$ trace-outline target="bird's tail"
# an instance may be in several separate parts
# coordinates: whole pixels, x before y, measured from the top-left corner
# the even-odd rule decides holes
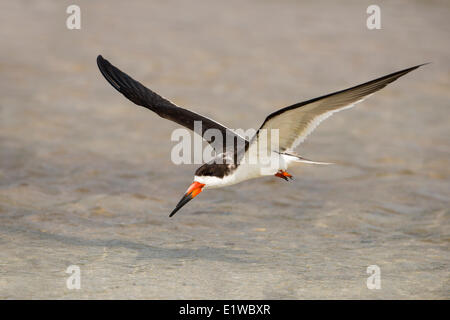
[[[292,152],[284,152],[280,154],[290,157],[289,160],[293,162],[297,162],[310,164],[329,165],[333,164],[334,163],[325,162],[313,161],[305,158]]]

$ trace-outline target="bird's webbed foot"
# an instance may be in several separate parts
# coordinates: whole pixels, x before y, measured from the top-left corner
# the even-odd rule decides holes
[[[293,180],[293,176],[287,172],[283,170],[279,170],[275,175],[275,176],[283,179],[287,181],[289,181],[289,179]]]

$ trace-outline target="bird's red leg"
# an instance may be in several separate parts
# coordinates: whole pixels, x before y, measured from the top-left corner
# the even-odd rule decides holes
[[[292,175],[287,172],[283,170],[279,170],[275,175],[276,176],[283,179],[287,181],[290,180],[287,178],[293,179]]]

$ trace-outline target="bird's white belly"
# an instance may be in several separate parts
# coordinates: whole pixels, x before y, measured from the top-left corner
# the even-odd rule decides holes
[[[233,173],[222,178],[211,176],[195,176],[195,181],[205,184],[205,188],[217,188],[231,185],[239,183],[243,181],[260,177],[274,175],[280,170],[286,170],[290,159],[287,156],[278,154],[273,154],[271,161],[262,161],[255,164],[241,163]]]

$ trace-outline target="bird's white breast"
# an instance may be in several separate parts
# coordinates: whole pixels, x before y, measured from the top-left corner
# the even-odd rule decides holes
[[[264,176],[273,175],[280,170],[286,170],[288,163],[292,161],[290,156],[288,156],[277,154],[272,154],[272,159],[269,161],[262,161],[256,164],[242,163],[231,173],[221,178],[214,176],[195,176],[193,180],[205,184],[205,188],[217,188],[232,185],[247,180]]]

